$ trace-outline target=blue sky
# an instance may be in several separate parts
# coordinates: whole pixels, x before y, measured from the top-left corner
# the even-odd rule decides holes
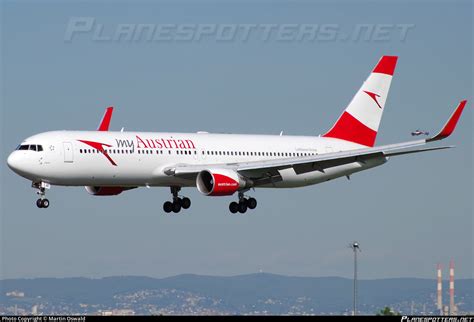
[[[435,278],[435,263],[455,260],[457,277],[473,277],[472,136],[472,3],[468,1],[408,2],[248,1],[114,2],[1,2],[1,154],[1,211],[0,278],[132,275],[160,277],[184,273],[231,275],[261,271],[300,276],[352,276],[352,256],[346,245],[354,239],[361,243],[360,276],[367,279],[406,276]],[[432,132],[438,131],[461,98],[470,100],[454,136],[443,143],[456,145],[456,149],[393,158],[388,164],[352,177],[301,189],[255,191],[260,206],[245,216],[230,215],[227,206],[234,197],[212,198],[200,195],[194,188],[183,191],[194,201],[191,209],[176,216],[162,214],[162,203],[170,198],[168,188],[136,189],[108,199],[89,196],[83,188],[54,187],[47,195],[53,205],[46,211],[35,208],[35,192],[27,181],[6,168],[6,158],[19,142],[32,134],[55,129],[95,129],[106,106],[116,106],[112,129],[189,132],[201,131],[218,132],[316,135],[325,132],[335,121],[378,60],[384,54],[400,56],[376,143],[385,144],[411,140],[410,132],[418,128]],[[412,25],[403,41],[395,31],[388,39],[299,41],[263,40],[259,33],[245,41],[218,41],[213,34],[198,41],[97,41],[92,31],[78,34],[69,42],[64,40],[67,27],[73,17],[87,17],[104,26],[104,35],[112,34],[119,24],[303,24],[336,25],[339,31],[350,34],[359,25]]]

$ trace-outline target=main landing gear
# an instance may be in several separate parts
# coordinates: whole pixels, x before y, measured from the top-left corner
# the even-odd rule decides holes
[[[37,183],[33,182],[32,185],[32,187],[37,189],[38,190],[37,193],[40,197],[41,198],[37,199],[36,204],[38,208],[48,208],[50,204],[49,200],[45,198],[46,190],[50,188],[50,185],[46,183],[41,182]]]
[[[254,210],[257,206],[257,201],[256,199],[251,197],[247,199],[244,195],[243,192],[239,192],[239,202],[232,202],[229,204],[229,208],[230,212],[234,214],[238,212],[243,214],[244,213],[249,209]]]
[[[179,198],[178,193],[181,189],[181,187],[170,187],[172,195],[173,195],[173,201],[166,201],[163,205],[163,210],[167,213],[168,213],[172,212],[177,213],[181,211],[181,209],[188,209],[191,205],[191,201],[189,198],[185,197],[180,197]]]

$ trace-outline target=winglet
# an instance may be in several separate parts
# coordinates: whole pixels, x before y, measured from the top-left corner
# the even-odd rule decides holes
[[[467,100],[462,100],[459,104],[446,123],[440,132],[435,136],[426,140],[426,142],[428,142],[440,140],[444,139],[450,136],[453,132],[462,113],[465,106],[467,102]]]
[[[108,131],[110,123],[112,116],[113,111],[113,107],[108,107],[105,112],[100,124],[97,130],[100,131]]]

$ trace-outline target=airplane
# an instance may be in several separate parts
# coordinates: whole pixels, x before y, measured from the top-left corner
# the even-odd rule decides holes
[[[418,129],[412,132],[411,133],[412,136],[426,135],[427,137],[429,134],[430,133],[426,131],[422,131]]]
[[[39,196],[36,204],[38,208],[48,208],[50,204],[45,192],[52,186],[84,186],[87,192],[95,196],[114,196],[138,187],[169,187],[172,195],[171,201],[164,202],[163,209],[166,213],[177,213],[191,206],[191,200],[179,194],[182,188],[193,187],[206,196],[229,196],[237,194],[237,200],[229,204],[230,213],[243,213],[257,207],[257,200],[244,194],[253,188],[291,188],[312,185],[343,177],[349,178],[352,174],[382,165],[395,156],[451,148],[452,146],[421,147],[426,144],[447,138],[452,134],[467,102],[462,100],[439,133],[426,139],[379,146],[375,146],[376,137],[397,62],[399,56],[382,56],[366,80],[333,126],[324,134],[317,136],[263,135],[216,134],[206,132],[180,133],[108,131],[114,107],[108,107],[96,131],[54,131],[41,133],[27,138],[9,156],[7,161],[9,168],[19,175],[31,181]]]

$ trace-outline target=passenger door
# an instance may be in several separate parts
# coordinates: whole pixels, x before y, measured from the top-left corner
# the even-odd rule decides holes
[[[63,142],[64,154],[64,162],[67,163],[72,163],[73,161],[73,147],[71,142]]]

